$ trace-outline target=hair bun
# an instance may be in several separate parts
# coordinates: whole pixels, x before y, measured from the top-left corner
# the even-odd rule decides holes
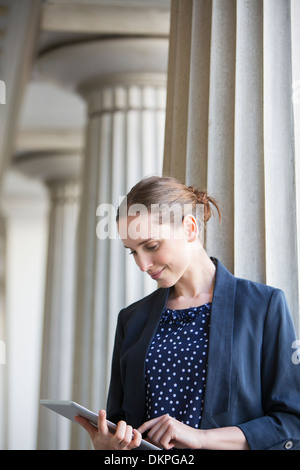
[[[188,186],[187,189],[194,194],[197,199],[198,202],[204,205],[204,222],[207,222],[210,218],[212,213],[211,204],[216,208],[219,216],[219,220],[221,220],[221,214],[217,203],[213,198],[209,197],[206,191],[200,191],[196,189],[192,186]]]
[[[209,198],[206,192],[207,191],[200,191],[196,189],[192,186],[188,186],[188,190],[194,194],[197,199],[199,203],[201,203],[205,205],[209,204]]]

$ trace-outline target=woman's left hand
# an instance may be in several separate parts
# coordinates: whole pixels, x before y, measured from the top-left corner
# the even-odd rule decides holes
[[[138,429],[141,434],[148,430],[147,438],[154,444],[165,449],[170,449],[174,447],[179,448],[201,449],[201,430],[195,429],[178,421],[167,414],[156,418],[152,419],[142,424]]]

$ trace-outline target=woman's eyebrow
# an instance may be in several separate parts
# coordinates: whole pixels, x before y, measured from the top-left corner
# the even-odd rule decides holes
[[[140,246],[152,240],[150,237],[149,239],[142,241],[138,243],[138,246]],[[129,249],[131,248],[124,245],[124,247]]]

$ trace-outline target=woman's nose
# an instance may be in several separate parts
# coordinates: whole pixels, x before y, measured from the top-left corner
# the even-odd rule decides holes
[[[137,263],[139,267],[142,272],[147,272],[153,264],[152,263],[151,259],[147,258],[149,257],[142,256],[138,258]]]

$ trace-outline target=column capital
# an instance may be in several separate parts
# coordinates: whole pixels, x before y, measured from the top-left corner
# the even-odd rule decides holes
[[[76,151],[34,151],[21,153],[14,160],[14,167],[23,174],[32,178],[36,178],[41,180],[48,185],[59,182],[78,181],[81,173],[82,157],[81,153]]]
[[[131,82],[134,75],[135,80],[151,83],[163,80],[167,72],[168,58],[168,38],[160,38],[122,37],[118,38],[94,40],[58,47],[44,53],[39,57],[37,67],[40,74],[53,80],[65,87],[78,91],[84,95],[89,88],[103,87],[104,85]]]

